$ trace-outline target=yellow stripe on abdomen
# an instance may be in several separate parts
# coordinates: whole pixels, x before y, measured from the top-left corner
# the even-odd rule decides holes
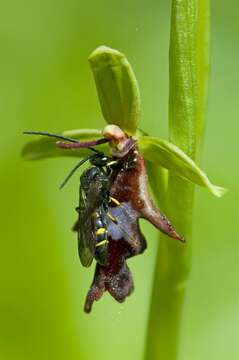
[[[105,228],[101,227],[97,229],[95,233],[96,236],[103,234],[107,232]]]
[[[96,248],[97,247],[107,244],[109,241],[105,239],[96,244]]]

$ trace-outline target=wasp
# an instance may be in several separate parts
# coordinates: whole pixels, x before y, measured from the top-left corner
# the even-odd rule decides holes
[[[80,177],[79,198],[79,205],[76,209],[79,215],[78,220],[73,228],[78,234],[78,252],[82,265],[87,267],[91,265],[93,258],[101,265],[106,265],[107,263],[108,233],[107,228],[109,220],[116,222],[118,221],[109,213],[109,203],[115,200],[110,197],[112,167],[116,162],[110,157],[99,152],[93,155],[90,159],[91,166],[84,171]]]
[[[126,239],[130,250],[128,256],[138,253],[141,249],[141,242],[136,244],[138,236],[132,236],[131,232],[131,224],[135,222],[135,217],[131,210],[127,206],[120,203],[115,197],[111,196],[112,183],[116,174],[123,167],[119,164],[125,160],[107,156],[104,153],[98,152],[92,155],[87,158],[91,166],[84,171],[80,176],[79,197],[79,206],[75,209],[78,213],[78,220],[72,229],[78,233],[78,251],[79,257],[83,266],[89,267],[94,259],[102,266],[109,266],[109,241],[116,241],[120,238]],[[71,172],[63,182],[61,186],[62,188],[75,171],[87,159],[83,159]],[[138,246],[135,251],[135,244]]]
[[[145,238],[141,231],[139,221],[142,217],[150,222],[157,228],[172,238],[184,242],[184,238],[178,234],[167,218],[154,204],[148,191],[147,173],[143,157],[138,148],[137,140],[127,136],[117,126],[108,125],[103,133],[105,137],[101,139],[84,142],[58,135],[44,132],[26,132],[32,134],[49,136],[59,139],[56,145],[63,149],[82,148],[87,148],[92,152],[79,162],[70,172],[64,180],[60,187],[64,187],[67,182],[80,166],[89,160],[90,166],[80,175],[79,198],[79,204],[76,209],[78,213],[78,219],[73,228],[78,233],[78,251],[80,260],[83,266],[89,267],[94,259],[96,260],[96,268],[94,278],[86,298],[84,310],[88,313],[90,312],[94,301],[98,301],[106,290],[120,303],[133,292],[134,286],[132,275],[125,260],[144,252],[147,246]],[[110,141],[112,145],[112,155],[109,156],[95,149],[94,146]],[[119,146],[114,150],[115,142]]]
[[[86,162],[90,161],[90,167],[83,171],[80,177],[79,196],[79,204],[76,210],[78,213],[78,219],[73,228],[78,234],[78,252],[80,260],[83,266],[88,267],[90,266],[94,258],[101,266],[107,266],[108,248],[109,239],[108,228],[112,222],[119,227],[125,233],[127,233],[116,217],[111,214],[109,210],[110,205],[120,207],[120,203],[115,198],[110,196],[110,192],[112,184],[112,176],[114,172],[114,168],[120,160],[115,157],[108,156],[92,147],[108,141],[106,138],[86,142],[82,142],[63,136],[46,132],[25,132],[25,134],[42,135],[52,137],[63,141],[57,143],[58,146],[67,149],[71,148],[86,147],[93,152],[78,163],[70,172],[59,187],[63,188],[74,173],[80,167]],[[131,239],[129,233],[126,238]]]

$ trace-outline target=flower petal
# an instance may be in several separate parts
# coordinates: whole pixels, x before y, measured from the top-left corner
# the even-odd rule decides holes
[[[212,184],[205,173],[198,167],[194,161],[179,148],[177,146],[170,142],[159,138],[146,136],[139,137],[139,146],[145,158],[158,164],[175,173],[183,178],[192,182],[195,184],[206,187],[213,194],[218,197],[221,197],[227,190],[221,187]]]

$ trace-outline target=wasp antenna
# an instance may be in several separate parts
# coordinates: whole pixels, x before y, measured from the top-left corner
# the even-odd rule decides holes
[[[52,137],[58,139],[63,140],[74,143],[79,143],[79,141],[75,139],[69,138],[59,134],[57,134],[41,131],[24,131],[23,134],[30,135],[39,135],[43,136]]]
[[[79,167],[83,165],[84,163],[92,158],[93,158],[97,155],[96,154],[92,154],[90,155],[89,155],[80,161],[70,172],[63,181],[60,186],[59,189],[62,189],[66,184],[69,180]]]

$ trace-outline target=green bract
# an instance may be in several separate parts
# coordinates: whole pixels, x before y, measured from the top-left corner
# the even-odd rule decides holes
[[[117,125],[125,132],[132,135],[136,133],[140,112],[140,95],[137,81],[131,66],[124,54],[118,51],[105,46],[102,46],[98,48],[90,55],[89,60],[94,76],[103,115],[107,123]]]

